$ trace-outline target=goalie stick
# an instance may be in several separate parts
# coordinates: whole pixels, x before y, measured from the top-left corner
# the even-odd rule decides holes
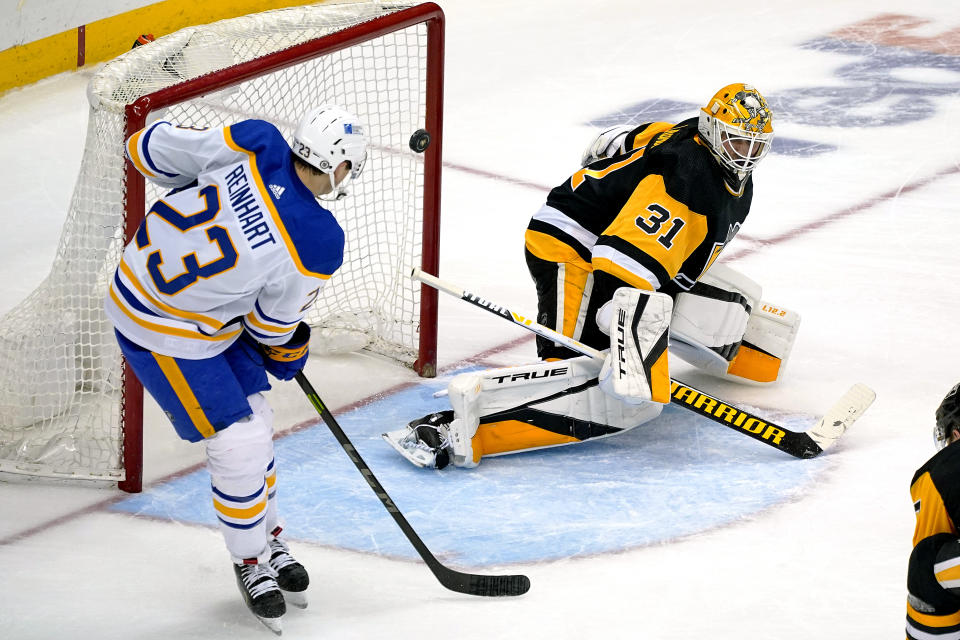
[[[798,458],[806,459],[815,457],[833,445],[873,402],[876,394],[864,384],[854,384],[807,432],[796,432],[755,415],[671,378],[671,403],[684,408]],[[411,273],[411,277],[445,293],[452,295],[521,326],[540,336],[601,362],[605,359],[605,353],[546,327],[491,301],[459,288],[415,267]]]
[[[530,587],[530,579],[524,575],[507,575],[493,576],[465,573],[454,570],[440,563],[429,550],[396,506],[352,444],[332,414],[327,408],[301,370],[294,377],[327,426],[376,495],[441,584],[448,589],[461,593],[482,596],[517,596],[526,593]]]

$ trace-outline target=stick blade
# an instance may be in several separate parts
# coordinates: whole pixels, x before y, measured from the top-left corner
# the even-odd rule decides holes
[[[443,567],[447,570],[436,575],[443,586],[453,591],[472,595],[492,597],[517,596],[525,594],[530,588],[530,579],[524,575],[507,575],[493,576],[462,573]]]
[[[854,385],[837,401],[811,429],[807,431],[807,435],[824,451],[833,445],[858,418],[869,408],[876,398],[876,393],[864,384],[859,383]]]

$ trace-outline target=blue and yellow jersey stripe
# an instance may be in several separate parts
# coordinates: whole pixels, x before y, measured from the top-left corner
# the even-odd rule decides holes
[[[224,129],[223,133],[226,144],[236,152],[244,154],[248,157],[248,165],[255,184],[282,238],[290,256],[298,271],[306,276],[328,281],[332,274],[312,271],[305,266],[295,244],[281,218],[265,185],[256,161],[256,153],[241,146],[234,140],[229,127]]]
[[[164,317],[153,311],[137,298],[121,279],[118,272],[111,283],[108,294],[109,298],[124,316],[126,320],[142,328],[152,332],[173,337],[204,341],[212,343],[231,341],[241,334],[242,328],[238,327],[220,333],[204,334],[197,325],[189,321],[181,321],[176,319]],[[224,330],[224,325],[221,322],[218,331]]]
[[[287,322],[272,317],[264,313],[258,302],[255,302],[254,309],[244,316],[243,321],[245,328],[258,338],[263,339],[275,339],[287,337],[294,332],[301,319],[300,318]]]

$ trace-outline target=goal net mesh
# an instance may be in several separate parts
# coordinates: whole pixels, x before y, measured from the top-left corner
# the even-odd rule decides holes
[[[406,144],[413,132],[425,126],[426,26],[421,23],[283,68],[269,69],[235,85],[216,72],[382,17],[411,5],[389,1],[316,5],[278,10],[187,28],[130,51],[105,64],[88,83],[90,114],[82,164],[50,274],[32,294],[0,320],[0,471],[57,477],[123,480],[123,442],[122,362],[112,327],[102,310],[104,297],[123,250],[126,198],[124,146],[125,107],[145,95],[202,76],[211,77],[210,90],[201,96],[148,113],[147,122],[163,119],[186,127],[222,127],[251,117],[271,121],[289,138],[301,115],[313,106],[332,102],[354,113],[367,124],[371,142],[367,166],[347,197],[329,206],[345,231],[346,245],[344,264],[323,290],[307,320],[314,327],[313,352],[368,349],[410,365],[417,356],[420,291],[406,275],[421,262],[422,243],[424,162]],[[148,183],[141,216],[163,193]]]

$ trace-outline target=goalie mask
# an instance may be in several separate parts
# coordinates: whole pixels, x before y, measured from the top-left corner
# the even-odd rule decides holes
[[[366,136],[366,127],[352,114],[334,105],[322,105],[309,111],[301,120],[294,134],[292,149],[294,154],[310,165],[328,175],[332,186],[329,199],[337,200],[345,196],[347,183],[357,179],[361,173],[367,158],[368,140]],[[350,162],[350,172],[343,180],[340,185],[336,185],[335,172],[338,165],[344,161]]]
[[[702,139],[723,168],[731,171],[741,180],[747,177],[757,164],[768,152],[774,136],[772,122],[772,114],[763,96],[751,85],[736,82],[719,90],[700,111],[698,129]]]
[[[936,423],[934,429],[934,437],[937,450],[942,449],[950,443],[953,430],[960,430],[960,384],[956,384],[946,395],[936,411]]]

